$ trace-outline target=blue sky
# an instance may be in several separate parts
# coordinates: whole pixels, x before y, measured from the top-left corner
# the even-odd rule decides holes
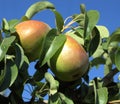
[[[56,9],[61,13],[64,19],[69,16],[75,13],[79,13],[80,11],[80,4],[82,4],[82,3],[86,5],[86,9],[89,10],[98,10],[100,14],[100,19],[98,23],[99,25],[103,25],[107,27],[109,30],[111,34],[116,28],[120,27],[120,0],[48,0],[51,2],[55,5]],[[7,20],[16,19],[20,19],[25,13],[28,7],[32,4],[40,0],[0,0],[0,24],[3,18],[6,18]],[[49,11],[44,11],[40,13],[39,13],[32,18],[34,19],[43,21],[47,23],[52,27],[56,26],[55,25],[54,15]],[[94,71],[92,71],[90,75],[91,75],[91,78],[95,77],[93,75],[97,76],[101,76],[103,75],[102,71],[98,70]],[[32,63],[30,68],[34,70],[34,63]],[[101,68],[102,70],[102,67]]]

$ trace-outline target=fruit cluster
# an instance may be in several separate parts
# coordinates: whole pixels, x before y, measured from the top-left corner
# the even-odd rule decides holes
[[[89,65],[88,56],[82,45],[80,44],[68,34],[66,34],[66,40],[62,49],[57,51],[52,58],[48,61],[48,65],[53,73],[55,74],[57,78],[63,81],[72,81],[76,80],[84,75],[87,70]],[[34,20],[29,20],[22,22],[18,24],[15,26],[16,30],[17,33],[19,37],[20,43],[24,50],[26,55],[27,55],[29,60],[31,61],[35,61],[35,60],[39,59],[41,49],[43,42],[44,39],[50,30],[51,29],[49,25],[43,22]]]

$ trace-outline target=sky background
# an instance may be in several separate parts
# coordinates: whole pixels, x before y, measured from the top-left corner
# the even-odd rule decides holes
[[[86,5],[86,9],[89,10],[98,10],[100,14],[100,18],[98,24],[99,25],[103,25],[107,27],[111,34],[115,29],[116,31],[116,28],[120,27],[120,0],[48,0],[54,4],[58,12],[60,12],[64,19],[69,16],[76,13],[80,13],[80,4],[82,4],[82,3]],[[8,20],[15,19],[19,19],[23,16],[30,5],[40,0],[0,0],[0,24],[3,18],[6,18]],[[52,27],[55,27],[55,21],[53,13],[47,10],[48,11],[44,10],[46,11],[43,11],[34,16],[32,19],[39,20],[43,21],[47,23]],[[92,70],[90,74],[90,77],[91,79],[95,77],[96,76],[103,76],[103,71],[100,71],[104,68],[100,67],[102,68],[98,70]],[[34,63],[31,63],[30,70],[34,70]],[[30,71],[30,73],[31,75],[33,71]]]

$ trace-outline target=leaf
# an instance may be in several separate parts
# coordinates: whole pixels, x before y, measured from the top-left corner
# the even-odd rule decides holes
[[[55,93],[54,95],[49,96],[49,99],[48,104],[62,104],[62,102],[60,98],[59,97],[59,93]]]
[[[1,85],[3,81],[5,76],[6,70],[4,70],[4,65],[5,67],[4,63],[5,64],[4,60],[0,62],[0,85]]]
[[[2,34],[0,29],[0,45],[2,41]]]
[[[113,31],[112,35],[110,35],[107,41],[106,48],[107,49],[109,45],[113,42],[120,42],[120,28],[119,28],[114,32]]]
[[[37,2],[31,5],[26,12],[25,15],[26,16],[30,19],[37,13],[43,10],[48,9],[55,9],[53,4],[47,1],[40,1],[42,2]]]
[[[57,30],[55,29],[51,29],[47,35],[43,42],[42,49],[40,53],[40,57],[39,62],[41,63],[39,63],[41,66],[43,59],[44,59],[46,54],[49,49],[50,45],[51,45],[53,40],[54,40],[55,36],[57,36]]]
[[[45,72],[47,72],[48,66],[47,64],[44,65],[40,67],[39,65],[39,61],[35,66],[35,68],[38,70],[34,73],[33,78],[35,81],[41,81],[44,77]]]
[[[45,75],[45,79],[50,85],[50,95],[54,95],[56,92],[57,94],[57,92],[59,85],[58,81],[54,79],[52,75],[50,73],[46,72]]]
[[[2,29],[5,33],[5,31],[9,31],[10,27],[9,29],[9,24],[7,20],[4,18],[3,17],[2,24]]]
[[[64,102],[66,104],[74,104],[73,101],[62,93],[59,92],[60,100],[61,98],[62,102]]]
[[[61,33],[64,25],[64,21],[63,18],[60,13],[55,10],[53,10],[53,11],[55,15],[56,22],[56,26],[59,34],[60,33]]]
[[[100,36],[103,40],[103,38],[108,38],[109,36],[109,29],[108,31],[107,27],[100,25],[96,25],[95,27],[97,28],[100,34]]]
[[[95,10],[91,10],[87,12],[88,20],[88,22],[89,20],[88,25],[91,32],[92,30],[97,23],[99,19],[99,12]]]
[[[81,13],[85,13],[86,11],[85,5],[83,4],[81,4],[80,7]]]
[[[58,92],[59,93],[55,93],[55,94],[50,96],[49,99],[49,100],[48,104],[74,104],[73,101],[62,93]]]
[[[2,21],[2,29],[4,33],[9,34],[16,32],[15,31],[14,25],[15,26],[18,22],[19,24],[19,20],[17,19],[13,19],[9,21],[8,21],[4,18]]]
[[[8,21],[10,33],[14,33],[15,32],[15,28],[14,28],[16,24],[18,24],[20,21],[17,19],[13,19],[9,21]]]
[[[115,64],[118,70],[120,71],[120,49],[118,49],[115,54]]]
[[[19,69],[20,69],[24,61],[24,52],[21,46],[17,43],[15,45],[16,56],[15,57],[15,62]]]
[[[99,19],[99,12],[95,10],[89,10],[91,11],[87,11],[85,15],[85,20],[84,33],[84,38],[85,36],[87,40],[88,38],[89,40],[89,36],[90,36],[93,29],[97,23]],[[88,37],[86,37],[86,36],[87,36]]]
[[[90,64],[92,67],[97,66],[101,64],[105,64],[105,59],[102,57],[96,57],[98,58],[94,58],[90,63]]]
[[[93,54],[92,57],[94,58],[101,57],[102,56],[104,52],[103,48],[99,42],[99,45],[96,50]]]
[[[64,35],[58,35],[60,36],[56,36],[52,42],[44,58],[42,62],[42,66],[43,65],[56,53],[58,49],[62,47],[63,46],[65,41],[66,41],[66,36]]]
[[[10,60],[6,60],[6,65],[4,70],[6,70],[5,76],[3,82],[0,87],[0,91],[2,91],[6,89],[12,85],[16,79],[18,74],[18,69],[16,65],[15,63],[14,65],[14,61]]]
[[[8,49],[13,42],[14,42],[15,38],[15,36],[10,36],[12,37],[4,38],[0,46],[0,61],[4,58],[8,50]]]
[[[97,89],[98,99],[99,104],[107,104],[108,98],[108,91],[106,87],[102,87],[104,88]]]
[[[89,56],[93,55],[94,53],[97,49],[99,45],[100,41],[100,35],[98,30],[96,30],[94,35],[95,35],[92,39],[89,46]]]
[[[47,35],[44,41],[40,55],[40,57],[39,61],[41,66],[42,66],[56,53],[59,48],[61,48],[61,47],[64,43],[66,39],[66,36],[64,35],[57,35],[57,33],[56,29],[52,29]]]
[[[83,38],[82,38],[71,32],[67,32],[66,35],[70,36],[76,40],[79,44],[84,45],[84,41]]]

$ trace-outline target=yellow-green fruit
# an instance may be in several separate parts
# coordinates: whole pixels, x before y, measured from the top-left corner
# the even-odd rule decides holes
[[[49,25],[43,22],[35,20],[27,20],[29,21],[25,21],[20,23],[15,26],[15,28],[20,40],[20,42],[25,52],[25,53],[28,57],[30,61],[33,61],[39,58],[41,48],[43,40],[43,39],[49,31],[51,29]]]
[[[52,71],[56,76],[59,79],[63,81],[72,81],[76,80],[84,75],[88,68],[89,64],[88,56],[86,52],[82,46],[74,39],[71,37],[67,35],[66,34],[67,38],[67,39],[61,51],[59,51],[53,56],[49,62],[50,67]]]

